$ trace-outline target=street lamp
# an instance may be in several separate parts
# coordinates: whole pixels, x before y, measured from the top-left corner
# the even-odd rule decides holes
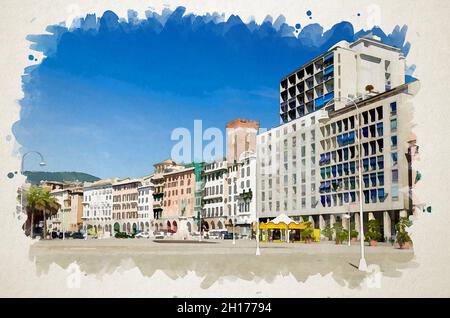
[[[20,171],[21,175],[24,175],[24,164],[26,156],[32,153],[39,155],[41,160],[39,164],[42,167],[46,165],[43,155],[40,152],[36,151],[28,151],[22,155],[21,162],[21,167]],[[23,203],[23,184],[21,184],[20,189],[21,189],[20,193],[21,201],[21,213],[24,214]],[[34,231],[30,231],[30,235],[32,239],[32,232]],[[30,224],[30,227],[33,227],[33,224]],[[45,237],[45,232],[44,235]]]
[[[361,146],[360,115],[359,108],[356,102],[352,99],[345,97],[339,97],[331,100],[326,103],[324,109],[319,116],[318,121],[321,123],[327,123],[330,119],[330,112],[329,105],[335,101],[340,102],[344,101],[352,104],[355,106],[357,119],[356,121],[357,127],[358,149],[358,164],[359,186],[359,195],[360,229],[360,243],[361,255],[359,264],[358,269],[361,271],[367,271],[367,264],[365,258],[364,238],[363,217],[363,206],[362,177],[362,169]]]

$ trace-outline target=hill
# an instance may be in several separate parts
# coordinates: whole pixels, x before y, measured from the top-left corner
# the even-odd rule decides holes
[[[59,182],[68,181],[92,182],[99,180],[100,178],[86,173],[78,172],[55,172],[33,171],[25,171],[24,174],[27,178],[28,182],[32,184],[39,184],[41,180],[54,181],[61,181]]]

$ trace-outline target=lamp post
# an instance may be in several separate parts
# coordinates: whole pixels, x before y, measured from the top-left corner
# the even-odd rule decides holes
[[[39,155],[41,160],[39,164],[42,167],[46,165],[43,155],[40,152],[36,151],[28,151],[22,155],[21,162],[21,167],[20,171],[21,175],[24,175],[24,164],[26,156],[33,153]],[[24,213],[23,204],[23,184],[21,184],[20,189],[21,189],[20,193],[21,201],[21,211],[22,215]],[[32,237],[33,231],[31,229],[30,233],[31,239]],[[34,224],[30,224],[30,228],[32,228]],[[43,235],[44,235],[45,238],[45,232]]]
[[[356,102],[352,99],[345,97],[344,98],[340,97],[341,98],[335,98],[329,101],[325,104],[324,111],[325,111],[318,120],[319,122],[324,123],[328,122],[330,120],[329,113],[329,106],[336,101],[339,102],[345,101],[354,105],[356,110],[356,118],[357,116],[356,124],[358,143],[358,165],[359,187],[359,202],[360,224],[360,259],[358,269],[361,271],[367,271],[367,264],[365,258],[364,236],[363,219],[363,206],[362,177],[362,169],[361,146],[360,115],[359,108]]]

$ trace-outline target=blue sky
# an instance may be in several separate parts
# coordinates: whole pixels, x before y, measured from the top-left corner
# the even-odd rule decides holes
[[[49,26],[47,30],[52,34],[29,35],[30,55],[37,51],[43,52],[47,57],[26,69],[23,79],[24,98],[20,102],[22,106],[21,119],[13,126],[13,131],[23,150],[40,150],[48,161],[47,171],[81,171],[101,177],[121,176],[141,176],[152,172],[153,164],[168,157],[174,144],[170,139],[171,130],[178,127],[193,129],[193,120],[203,119],[203,127],[217,127],[223,129],[227,121],[239,117],[259,120],[262,127],[270,128],[278,124],[278,86],[281,78],[341,40],[351,41],[371,31],[382,38],[383,42],[400,47],[406,56],[411,46],[405,41],[407,26],[398,27],[386,33],[378,27],[368,31],[355,30],[349,22],[338,22],[328,31],[316,23],[304,26],[288,25],[282,16],[275,19],[267,18],[261,25],[254,22],[244,23],[240,17],[233,15],[225,21],[217,14],[201,16],[186,13],[184,8],[180,7],[173,11],[165,10],[161,13],[147,11],[145,19],[139,20],[131,9],[126,19],[120,19],[112,11],[107,11],[100,17],[89,15],[79,19],[77,27],[69,29],[60,25]],[[39,170],[37,166],[27,162],[27,170]]]

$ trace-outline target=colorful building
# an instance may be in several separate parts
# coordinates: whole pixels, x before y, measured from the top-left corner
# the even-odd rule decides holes
[[[125,179],[112,183],[112,189],[113,201],[112,210],[113,228],[114,232],[136,233],[138,230],[138,189],[141,185],[141,179]]]
[[[164,229],[170,232],[176,233],[180,222],[180,218],[186,219],[188,232],[191,232],[194,228],[195,223],[194,219],[195,215],[194,213],[196,184],[195,180],[195,167],[192,165],[187,165],[182,169],[171,172],[164,173],[164,189],[163,214],[161,221]]]

